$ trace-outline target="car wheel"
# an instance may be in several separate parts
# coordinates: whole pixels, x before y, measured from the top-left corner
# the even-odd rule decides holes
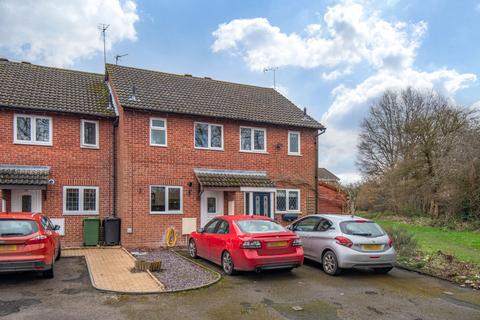
[[[60,260],[61,256],[61,246],[59,246],[59,247],[56,258],[55,257],[55,261],[56,261]]]
[[[373,269],[375,273],[381,274],[385,274],[389,272],[394,268],[392,267],[384,267],[382,268],[375,268]]]
[[[189,246],[188,247],[190,256],[195,259],[198,258],[196,245],[195,241],[191,239],[189,242]]]
[[[52,264],[51,268],[48,270],[43,271],[42,273],[42,277],[46,279],[50,279],[54,278],[54,265]]]
[[[225,274],[227,275],[231,275],[235,274],[234,266],[232,258],[229,252],[227,251],[225,251],[222,255],[222,268]]]
[[[338,263],[337,258],[334,252],[332,251],[327,251],[324,255],[322,259],[322,264],[324,272],[328,274],[329,275],[337,275],[341,273],[341,268],[338,267]]]

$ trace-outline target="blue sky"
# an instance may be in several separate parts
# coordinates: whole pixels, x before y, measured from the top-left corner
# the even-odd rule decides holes
[[[311,115],[326,125],[328,131],[321,137],[320,164],[335,172],[347,183],[359,178],[355,162],[355,148],[359,125],[370,104],[383,90],[411,85],[437,90],[464,106],[468,107],[480,101],[480,92],[477,77],[480,67],[480,1],[403,1],[399,0],[375,1],[252,1],[140,1],[95,0],[83,1],[20,1],[0,0],[0,26],[0,56],[15,60],[28,60],[35,63],[96,72],[103,71],[103,54],[97,25],[101,22],[111,24],[108,34],[108,61],[113,62],[115,54],[129,54],[121,60],[121,64],[182,74],[186,73],[218,79],[264,86],[273,86],[272,74],[261,72],[264,67],[278,66],[277,77],[278,90],[283,93],[301,108],[306,107]]]

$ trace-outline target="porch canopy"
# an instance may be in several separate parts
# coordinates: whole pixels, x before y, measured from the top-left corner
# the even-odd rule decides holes
[[[212,169],[194,169],[194,172],[200,185],[200,193],[205,189],[219,189],[227,191],[244,191],[246,192],[253,191],[275,192],[275,185],[268,177],[265,171],[252,171],[234,170]]]
[[[45,187],[49,182],[50,167],[46,166],[32,166],[20,165],[0,164],[0,189],[10,189],[15,186],[29,186],[39,188]]]

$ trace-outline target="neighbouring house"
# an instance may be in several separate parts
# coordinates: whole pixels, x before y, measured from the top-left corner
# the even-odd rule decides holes
[[[0,60],[0,149],[0,195],[8,211],[31,211],[42,210],[64,226],[64,245],[81,245],[82,218],[90,216],[104,217],[115,214],[122,219],[121,242],[125,247],[163,245],[167,228],[174,227],[178,232],[202,226],[215,215],[251,214],[268,216],[281,221],[283,216],[298,216],[315,212],[317,204],[317,140],[323,126],[273,89],[233,83],[184,75],[179,75],[108,64],[104,75],[59,69]],[[179,237],[180,244],[184,244],[185,237]]]
[[[77,245],[82,244],[82,219],[87,216],[98,216],[102,218],[112,214],[112,185],[112,131],[115,114],[113,109],[109,107],[108,90],[104,84],[104,75],[39,66],[28,63],[20,63],[0,60],[0,193],[3,211],[19,211],[46,212],[61,229],[64,244]]]
[[[317,174],[318,178],[318,213],[334,213],[339,214],[347,212],[347,195],[341,187],[339,178],[331,172],[325,168],[318,168]]]

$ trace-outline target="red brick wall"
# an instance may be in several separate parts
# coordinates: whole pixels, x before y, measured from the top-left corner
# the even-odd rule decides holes
[[[193,171],[194,168],[205,168],[267,171],[270,178],[280,187],[297,188],[301,189],[301,211],[305,214],[307,197],[315,194],[315,147],[314,142],[316,130],[290,128],[278,126],[253,124],[252,126],[267,128],[267,148],[268,154],[248,153],[239,152],[239,126],[249,124],[235,121],[157,113],[153,114],[126,110],[121,111],[118,136],[120,140],[118,185],[119,189],[118,213],[122,218],[122,244],[128,247],[139,246],[154,246],[163,245],[166,230],[170,225],[180,232],[182,217],[196,217],[198,226],[200,219],[200,209],[199,186]],[[153,184],[183,186],[183,214],[165,214],[153,215],[149,213],[149,186]],[[224,151],[200,150],[194,148],[194,121],[202,121],[224,125]],[[149,145],[149,120],[151,116],[167,118],[167,135],[168,147],[155,147]],[[301,131],[301,145],[302,157],[288,156],[288,129]],[[243,196],[236,193],[234,197],[236,201],[235,209],[243,211]],[[126,232],[129,227],[133,228],[132,235]],[[275,148],[277,144],[283,144],[280,149]],[[193,188],[188,187],[189,182],[193,182]],[[225,206],[226,213],[229,206]]]
[[[327,184],[328,183],[318,182],[319,190],[318,213],[345,213],[347,204],[346,194],[342,191],[336,186]]]
[[[63,186],[99,186],[99,217],[102,218],[110,214],[112,210],[112,143],[112,121],[107,119],[100,119],[90,118],[94,120],[99,120],[99,135],[100,149],[85,149],[80,147],[80,127],[81,117],[79,116],[41,113],[53,117],[53,146],[42,146],[13,144],[13,120],[14,112],[6,110],[0,110],[0,163],[5,164],[28,165],[45,165],[51,167],[50,178],[55,179],[55,185],[49,185],[44,193],[42,207],[43,212],[53,218],[65,218],[65,235],[62,239],[63,246],[74,246],[82,244],[82,221],[85,216],[71,216],[63,215]]]

